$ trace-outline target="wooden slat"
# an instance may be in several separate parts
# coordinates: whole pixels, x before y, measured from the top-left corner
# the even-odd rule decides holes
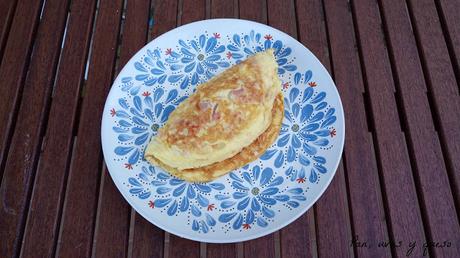
[[[275,240],[273,232],[272,234],[263,237],[248,241],[244,242],[244,257],[250,258],[255,257],[260,257],[269,258],[276,257],[275,254]]]
[[[214,18],[233,18],[238,17],[238,7],[233,0],[211,0],[211,17]]]
[[[168,249],[169,255],[169,257],[176,257],[180,258],[184,257],[191,258],[196,258],[200,257],[200,243],[195,241],[193,241],[175,236],[171,234],[170,236],[169,251]]]
[[[35,30],[37,26],[41,5],[41,1],[34,1],[32,4],[25,0],[20,0],[17,5],[17,11],[14,16],[10,30],[14,31],[8,39],[5,47],[0,69],[0,78],[2,78],[0,89],[0,95],[3,99],[0,102],[0,135],[0,179],[2,178],[3,172],[2,168],[6,159],[10,138],[12,135],[13,120],[17,112],[17,106],[22,92],[24,76],[28,66],[30,56],[33,46]]]
[[[164,248],[164,231],[160,229],[153,225],[142,217],[136,213],[134,222],[135,228],[134,226],[133,243],[132,242],[133,248],[131,257],[136,258],[163,258]]]
[[[349,189],[350,206],[354,239],[357,235],[360,241],[388,240],[377,166],[371,133],[368,130],[366,119],[366,108],[363,97],[364,88],[358,55],[355,45],[354,31],[348,4],[344,1],[324,1],[324,7],[326,19],[335,81],[340,93],[345,113],[345,124],[352,127],[352,130],[347,130],[347,135],[345,141],[345,159]],[[354,255],[361,257],[390,257],[390,249],[375,248],[354,248]],[[324,242],[329,238],[324,237],[323,243],[319,243],[319,254],[328,254],[327,245],[332,243]],[[350,243],[352,239],[346,239]]]
[[[423,202],[423,210],[426,215],[426,223],[429,228],[429,239],[436,241],[440,239],[453,239],[450,241],[458,241],[458,232],[460,232],[452,194],[450,190],[449,181],[443,159],[441,147],[434,127],[427,96],[425,92],[426,88],[414,37],[410,24],[410,19],[404,3],[397,1],[382,2],[382,10],[385,21],[393,63],[395,68],[398,88],[401,92],[410,143],[416,166],[416,177],[420,185],[419,189],[420,197]],[[450,257],[454,254],[435,247],[433,252],[438,256]]]
[[[22,101],[17,117],[17,122],[12,139],[10,149],[5,164],[4,177],[1,185],[0,194],[2,209],[0,209],[0,237],[3,243],[0,248],[0,256],[5,257],[15,256],[19,253],[21,244],[29,200],[37,163],[43,128],[47,114],[51,90],[60,51],[60,46],[65,25],[65,20],[67,13],[68,1],[50,0],[46,4],[42,20],[38,29],[34,50],[31,59],[29,69],[25,83]]]
[[[453,61],[454,68],[457,78],[457,83],[460,87],[460,32],[460,25],[459,27],[460,19],[460,1],[456,0],[453,1],[449,0],[437,0],[436,2],[438,5],[438,13],[445,28],[444,34],[449,48],[450,48],[452,61]]]
[[[0,62],[3,55],[3,49],[5,45],[7,37],[8,37],[10,29],[11,22],[14,14],[17,2],[17,0],[6,0],[4,1],[0,1]]]
[[[148,222],[138,214],[136,214],[134,224],[134,233],[132,257],[163,257],[164,239],[164,232]],[[153,26],[152,37],[154,38],[172,29],[176,26],[177,12],[177,0],[173,0],[171,1],[154,1],[153,12],[154,25]],[[148,242],[144,239],[150,239]]]
[[[239,15],[241,19],[251,20],[262,23],[267,23],[267,1],[263,0],[245,0],[244,3],[240,4],[239,11]]]
[[[386,192],[389,218],[393,240],[407,243],[411,241],[424,242],[425,236],[422,219],[410,161],[404,137],[401,131],[397,106],[394,94],[395,93],[391,69],[385,44],[379,15],[377,2],[357,1],[354,5],[355,16],[357,23],[358,36],[362,53],[362,59],[367,81],[376,132],[379,153],[382,169],[384,188]],[[396,252],[398,256],[406,255],[406,250],[398,248]],[[417,249],[415,255],[421,255],[423,250]]]
[[[104,1],[100,2],[93,40],[92,52],[87,83],[85,88],[77,134],[77,139],[69,173],[69,178],[66,193],[66,201],[64,209],[57,251],[57,255],[63,257],[85,257],[90,256],[98,196],[98,182],[100,177],[102,161],[100,143],[100,123],[94,121],[101,121],[103,105],[112,80],[113,67],[115,63],[115,55],[114,50],[116,49],[120,23],[122,5],[122,1]]]
[[[86,62],[85,57],[88,51],[88,47],[91,36],[92,21],[96,0],[76,0],[72,2],[64,46],[61,55],[54,88],[53,99],[50,110],[48,123],[41,154],[41,159],[38,166],[24,238],[21,254],[25,257],[35,256],[40,257],[48,257],[53,256],[57,237],[63,197],[68,165],[70,161],[70,155],[72,148],[73,134],[75,113],[77,109],[80,87],[82,83]]]
[[[340,165],[337,170],[334,178],[327,190],[315,206],[315,212],[317,239],[317,253],[322,257],[332,257],[339,253],[343,257],[353,257],[353,249],[349,247],[349,242],[352,237],[351,226],[349,214],[344,167]],[[324,11],[321,1],[297,1],[296,6],[298,25],[299,39],[305,45],[316,55],[326,68],[331,72],[326,29],[324,18]],[[284,258],[292,256],[284,254],[286,248],[282,248]],[[297,248],[298,252],[302,252],[300,248]]]
[[[460,129],[460,112],[460,101],[458,83],[456,80],[445,40],[436,10],[435,5],[432,1],[420,0],[422,1],[408,1],[409,5],[409,9],[419,51],[427,82],[429,93],[432,97],[434,107],[435,117],[437,121],[441,138],[441,143],[449,172],[452,186],[456,197],[456,204],[459,209],[460,205],[460,169]]]
[[[131,212],[131,208],[118,191],[109,174],[107,169],[105,169],[101,185],[101,198],[99,204],[97,231],[94,238],[95,246],[95,257],[126,257],[128,249],[128,240]],[[133,55],[145,44],[147,39],[148,21],[150,2],[149,0],[132,0],[127,2],[126,7],[121,46],[118,70],[121,70]],[[145,245],[157,245],[158,243],[149,241],[145,241]]]

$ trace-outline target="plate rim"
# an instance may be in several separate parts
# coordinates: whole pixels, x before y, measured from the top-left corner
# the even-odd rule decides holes
[[[312,51],[311,51],[302,43],[288,34],[278,29],[265,24],[249,20],[230,18],[217,18],[213,19],[200,20],[176,27],[158,36],[154,39],[147,43],[134,54],[126,63],[114,79],[109,92],[106,98],[103,110],[103,114],[101,120],[101,145],[105,164],[108,171],[119,192],[132,208],[145,219],[155,226],[167,232],[183,238],[195,241],[207,243],[236,243],[256,239],[273,233],[287,226],[305,214],[323,195],[330,185],[336,173],[342,158],[345,140],[346,129],[345,126],[345,117],[341,98],[335,82],[330,73]],[[152,43],[165,37],[177,30],[195,26],[198,24],[204,24],[221,21],[228,22],[238,22],[252,24],[256,26],[260,26],[265,27],[293,40],[299,44],[301,49],[310,53],[316,62],[319,63],[320,67],[326,71],[326,75],[332,83],[331,88],[337,97],[337,101],[340,107],[339,112],[342,118],[340,126],[343,131],[339,140],[339,157],[332,166],[331,175],[320,190],[318,195],[307,205],[300,209],[289,219],[275,226],[269,227],[265,230],[245,236],[221,240],[214,240],[210,238],[197,237],[184,234],[173,229],[158,225],[141,209],[138,209],[134,201],[131,201],[131,197],[121,190],[123,183],[112,173],[106,160],[108,150],[104,146],[104,121],[107,120],[107,110],[109,110],[108,101],[111,96],[116,91],[113,91],[116,82],[123,73],[125,69],[128,69],[127,65],[141,52],[148,48]]]

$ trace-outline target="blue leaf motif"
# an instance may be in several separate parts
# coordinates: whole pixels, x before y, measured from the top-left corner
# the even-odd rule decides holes
[[[319,112],[315,114],[309,121],[310,122],[316,122],[320,120],[324,117],[324,113],[323,112]]]
[[[302,188],[291,188],[293,189],[289,189],[288,192],[294,194],[296,194],[297,195],[302,193],[303,192]]]
[[[211,188],[208,186],[204,184],[195,184],[195,186],[199,191],[207,193],[211,192]]]
[[[201,216],[201,212],[197,206],[193,205],[189,206],[191,207],[191,211],[193,215],[197,217]]]
[[[300,73],[296,73],[294,76],[294,81],[295,85],[299,85],[297,84],[299,83],[301,78],[301,74]]]
[[[184,197],[181,202],[181,204],[179,208],[180,211],[183,212],[187,210],[188,210],[189,206],[189,199],[185,197]]]
[[[157,199],[154,201],[155,207],[157,207],[161,208],[167,205],[171,202],[172,199],[170,198],[166,198],[168,199]]]
[[[332,116],[324,120],[322,124],[321,123],[321,128],[324,128],[328,126],[333,124],[336,120],[336,116]]]
[[[162,115],[161,120],[162,123],[166,121],[168,118],[170,114],[175,108],[174,106],[170,105],[168,105],[164,110]]]
[[[173,196],[176,197],[181,196],[184,191],[186,187],[186,184],[182,184],[173,191]]]
[[[142,111],[142,102],[139,96],[135,96],[133,99],[133,102],[135,107],[138,111]]]
[[[212,56],[208,56],[206,59],[206,61],[211,62],[213,62],[219,60],[221,57],[218,55],[210,55]]]
[[[240,199],[245,197],[249,195],[248,194],[247,192],[240,192],[236,191],[233,193],[233,197],[236,199]]]
[[[149,134],[147,133],[144,134],[136,138],[135,143],[136,145],[140,145],[144,144],[147,140],[149,136]]]
[[[330,108],[327,112],[325,116],[327,118],[331,117],[335,112],[335,108]]]
[[[192,230],[197,231],[199,230],[199,223],[195,220],[193,220],[192,225]]]
[[[158,188],[157,188],[156,192],[159,194],[164,194],[172,190],[170,189],[172,188],[166,187],[160,187]]]
[[[129,158],[128,161],[130,164],[134,164],[138,161],[140,154],[139,150],[136,149]]]
[[[233,224],[233,229],[235,229],[235,230],[240,228],[242,225],[243,221],[243,217],[240,213],[237,218]]]
[[[301,115],[301,121],[302,123],[308,120],[312,114],[313,112],[313,106],[308,104],[309,105],[307,105],[302,108]]]
[[[296,134],[293,134],[292,137],[292,146],[295,148],[300,148],[301,144],[301,143]]]
[[[272,210],[268,208],[264,207],[262,207],[262,212],[265,217],[269,218],[273,218],[275,216],[275,212]]]
[[[295,118],[297,118],[300,110],[300,105],[298,103],[294,103],[292,106],[292,112]]]
[[[187,77],[186,76],[182,82],[181,81],[180,88],[183,89],[184,89],[188,86],[189,82],[189,78]]]
[[[226,187],[221,183],[210,183],[209,186],[214,189],[217,190],[222,190]]]
[[[268,150],[259,158],[263,160],[267,160],[271,158],[272,158],[277,151],[276,149],[270,149],[272,150]]]
[[[121,126],[126,127],[130,127],[133,125],[125,120],[120,120],[119,123]]]
[[[203,196],[200,194],[198,194],[197,199],[198,203],[203,207],[207,207],[209,204],[209,203],[208,199]]]
[[[140,187],[142,186],[141,183],[138,182],[138,180],[132,177],[131,176],[128,180],[128,181],[131,185]]]
[[[148,108],[151,109],[153,108],[153,102],[151,97],[149,96],[148,96],[144,98],[144,101]]]
[[[273,175],[273,170],[270,168],[265,168],[262,172],[261,176],[260,183],[262,186],[268,183],[272,177]]]
[[[158,179],[165,180],[170,178],[169,174],[163,173],[158,173],[158,176],[157,174]]]
[[[261,171],[259,166],[257,165],[255,166],[254,166],[252,170],[254,179],[257,180],[258,180],[260,175],[260,171]]]
[[[251,204],[251,209],[255,211],[259,211],[261,207],[261,206],[256,198],[253,198]]]
[[[203,233],[207,233],[209,230],[208,226],[206,225],[205,221],[201,220],[200,224],[201,224],[202,229]]]
[[[125,118],[129,118],[128,112],[127,114],[125,111],[121,110],[118,111],[116,111],[116,116],[118,117]]]
[[[147,69],[139,62],[135,62],[135,63],[134,65],[137,70],[143,72],[147,72]]]
[[[235,173],[231,172],[230,173],[230,178],[231,178],[236,181],[242,182],[244,181],[240,179]]]
[[[203,48],[205,44],[206,40],[206,38],[204,34],[202,34],[201,36],[200,34],[199,40],[200,46]]]
[[[153,98],[155,102],[158,102],[161,97],[163,96],[164,92],[165,91],[161,88],[157,88],[154,93]]]
[[[237,214],[236,212],[231,212],[233,213],[225,213],[220,215],[218,219],[220,222],[225,223],[226,223],[232,220]]]
[[[311,103],[315,103],[313,104],[321,102],[326,96],[326,93],[324,92],[320,92],[319,94],[314,97],[311,101]]]
[[[234,43],[238,46],[241,46],[240,37],[239,35],[235,34],[234,33],[233,39]]]
[[[240,50],[236,47],[230,44],[228,46],[227,44],[227,49],[228,49],[233,52],[239,51]]]
[[[224,52],[225,50],[225,46],[222,45],[218,47],[212,52],[215,54],[219,54]]]
[[[284,155],[283,151],[280,151],[276,159],[275,158],[275,163],[274,163],[276,168],[278,168],[282,166],[284,162]]]
[[[299,90],[296,88],[292,88],[289,94],[289,100],[292,102],[294,102],[297,97],[299,94]]]
[[[181,39],[179,39],[178,43],[183,47],[188,48],[190,47],[185,43],[186,42]]]
[[[312,77],[312,72],[311,70],[307,70],[305,74],[304,82],[306,83],[309,82]]]
[[[312,183],[316,182],[317,180],[317,175],[314,169],[311,169],[311,172],[309,177],[309,181]]]
[[[125,155],[134,149],[133,147],[124,147],[118,146],[120,147],[116,147],[114,151],[116,154],[121,156]]]
[[[233,181],[232,184],[233,187],[239,190],[249,191],[248,190],[250,189],[239,182],[237,181]]]
[[[260,194],[263,195],[273,195],[279,192],[279,189],[275,187],[271,187],[273,188],[268,188],[261,192]]]
[[[247,215],[246,216],[246,224],[252,224],[254,222],[255,216],[253,211],[251,210],[249,210]]]
[[[251,181],[252,181],[250,176],[248,172],[243,172],[243,177],[246,181],[247,182],[252,185]]]
[[[123,133],[128,131],[130,129],[126,129],[114,126],[112,129],[117,133]]]
[[[314,155],[313,160],[321,164],[325,164],[326,163],[326,159],[323,157],[319,156],[315,156]]]
[[[167,75],[163,75],[158,78],[158,82],[159,84],[163,84],[165,81],[167,77]]]
[[[300,155],[299,161],[302,165],[307,166],[311,163],[310,162],[308,158],[304,155]]]
[[[257,219],[257,225],[261,226],[262,227],[267,227],[268,224],[263,218],[259,217]]]
[[[132,89],[131,87],[130,94],[133,95],[137,95],[141,87],[140,85],[136,86],[135,85]]]
[[[142,192],[143,188],[133,188],[128,191],[132,194],[138,194]]]
[[[297,69],[296,65],[287,65],[282,67],[288,71],[295,71]]]
[[[283,136],[277,141],[277,146],[280,147],[284,147],[288,142],[290,138],[290,134],[287,134]]]
[[[250,201],[250,199],[251,198],[247,197],[246,198],[239,202],[237,206],[237,209],[240,210],[244,210],[248,205]]]
[[[292,200],[293,199],[300,201],[305,201],[306,199],[306,197],[305,196],[297,195],[296,196],[292,196]]]
[[[304,90],[302,102],[304,103],[309,99],[310,99],[314,92],[313,88],[312,87],[308,87]]]
[[[128,141],[134,138],[132,135],[124,134],[120,134],[118,137],[119,140],[123,142]]]
[[[195,198],[196,194],[196,192],[192,186],[190,184],[187,189],[187,197],[191,199]]]
[[[176,201],[174,201],[172,205],[168,208],[167,213],[169,216],[173,216],[177,211],[178,205]]]
[[[160,69],[156,68],[154,68],[149,71],[154,75],[160,75],[164,73],[164,71]],[[137,75],[136,78],[137,80]]]
[[[315,155],[317,151],[315,147],[311,146],[308,144],[304,143],[303,146],[303,150],[309,155]]]
[[[173,75],[169,76],[168,81],[171,83],[175,83],[177,82],[185,76],[183,74],[179,74],[177,75]]]
[[[234,201],[228,200],[224,200],[221,204],[221,208],[225,209],[230,207],[234,205],[236,202]]]
[[[216,196],[215,194],[215,198],[218,200],[225,200],[231,198],[229,196],[221,194],[217,194]]]
[[[299,205],[299,203],[295,201],[288,201],[287,204],[292,207],[295,208],[297,208]]]
[[[320,139],[319,139],[314,142],[313,143],[318,146],[325,146],[329,144],[329,140],[328,140],[324,138]]]
[[[264,46],[265,51],[266,50],[270,48],[272,44],[271,41],[267,39],[266,41],[265,39]]]
[[[155,116],[158,118],[160,115],[162,111],[163,107],[162,103],[157,103],[155,106],[154,113],[155,111]]]
[[[275,178],[267,187],[270,187],[277,186],[283,183],[283,177],[279,176]]]
[[[301,132],[302,130],[302,133],[315,131],[316,130],[319,128],[319,124],[317,123],[313,123],[309,124],[303,128],[302,128]]]
[[[292,49],[288,47],[286,48],[281,52],[277,55],[277,58],[281,58],[289,56],[291,54],[292,50]]]
[[[324,102],[319,103],[315,108],[316,112],[317,111],[324,109],[327,105],[327,103],[323,101]]]
[[[296,156],[296,153],[293,147],[291,146],[289,146],[287,154],[287,161],[290,162],[294,161]]]
[[[279,66],[282,66],[286,64],[287,63],[287,59],[285,58],[281,58],[283,59],[278,59],[277,62]]]
[[[305,173],[306,175],[305,169],[302,167],[299,173],[299,178],[305,178]]]
[[[212,216],[207,213],[206,214],[205,216],[207,224],[210,226],[214,226],[216,225],[216,221],[215,220]]]
[[[122,83],[127,83],[131,81],[132,79],[132,77],[124,77],[121,79]]]
[[[149,192],[143,192],[145,193],[141,193],[137,196],[141,199],[146,199],[150,197],[151,193]]]
[[[282,202],[285,202],[289,200],[290,199],[288,195],[276,195],[278,196],[274,196],[275,200]]]
[[[323,174],[327,172],[327,169],[323,166],[319,164],[317,164],[314,166],[318,171],[319,172]]]

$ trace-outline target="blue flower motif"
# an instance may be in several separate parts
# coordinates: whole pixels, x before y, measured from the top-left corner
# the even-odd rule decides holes
[[[156,49],[152,51],[148,49],[146,55],[142,57],[140,63],[139,61],[134,63],[134,68],[139,72],[134,78],[129,76],[121,79],[122,83],[121,87],[122,91],[129,91],[131,95],[136,95],[139,91],[142,85],[148,86],[152,86],[155,84],[162,84],[166,81],[167,77],[167,68],[164,63],[161,59],[161,55],[159,49]],[[144,83],[136,83],[136,81],[140,81]]]
[[[305,201],[306,199],[301,188],[292,188],[287,191],[279,188],[284,180],[282,176],[274,176],[274,171],[270,168],[266,168],[262,170],[259,166],[254,166],[250,172],[245,168],[240,176],[232,172],[229,174],[232,180],[231,184],[235,191],[232,195],[216,195],[215,198],[221,202],[219,206],[223,209],[228,209],[232,207],[236,207],[236,211],[223,213],[219,216],[218,220],[223,223],[232,223],[232,228],[236,230],[242,228],[249,229],[255,222],[258,226],[265,227],[268,225],[268,221],[275,217],[275,212],[271,207],[279,202],[283,203],[290,207],[295,208],[300,205],[298,201]]]
[[[225,46],[219,45],[216,37],[208,37],[203,34],[199,36],[198,41],[194,39],[189,41],[179,40],[180,49],[178,53],[174,51],[170,51],[170,57],[166,58],[166,62],[168,63],[173,74],[169,76],[168,81],[171,83],[180,83],[180,88],[185,89],[189,84],[194,85],[205,82],[213,76],[219,67],[224,68],[229,67],[230,63],[224,60],[224,58],[221,54],[225,51]]]
[[[329,128],[336,121],[335,108],[328,108],[327,102],[325,101],[326,93],[324,92],[315,93],[314,88],[307,86],[301,95],[298,87],[292,87],[289,93],[289,97],[285,99],[285,117],[280,132],[280,136],[276,143],[276,147],[268,150],[261,158],[264,161],[276,156],[274,163],[275,167],[280,168],[285,162],[291,163],[298,158],[299,162],[304,166],[308,166],[313,165],[309,178],[311,182],[316,182],[317,178],[317,172],[322,173],[328,172],[324,166],[326,159],[318,154],[318,148],[328,146],[330,142],[329,138],[332,137]],[[304,75],[297,73],[294,76],[294,83],[296,86],[300,83],[308,83],[312,77],[312,73],[309,69]],[[297,173],[285,173],[293,180],[297,179]]]
[[[275,58],[279,66],[278,71],[279,74],[283,74],[287,72],[285,71],[292,72],[297,69],[296,65],[292,64],[292,56],[291,58],[292,48],[284,46],[281,40],[276,40],[274,43],[272,36],[268,35],[263,36],[265,40],[261,39],[261,33],[255,33],[252,29],[250,33],[242,36],[235,34],[232,36],[233,43],[227,45],[227,49],[230,51],[227,55],[228,58],[232,58],[237,60],[236,63],[240,62],[245,58],[258,52],[262,52],[273,47],[274,51]]]
[[[168,119],[169,115],[184,98],[177,99],[178,91],[174,89],[165,94],[165,92],[161,87],[154,91],[153,98],[149,92],[144,92],[141,97],[137,95],[132,98],[132,103],[125,98],[120,98],[118,102],[120,108],[118,110],[112,109],[112,116],[115,116],[117,125],[112,128],[118,135],[118,139],[119,145],[113,150],[117,155],[123,157],[128,157],[128,162],[124,165],[131,170],[132,166],[142,159],[144,149],[148,140],[153,135],[155,135],[160,126]]]

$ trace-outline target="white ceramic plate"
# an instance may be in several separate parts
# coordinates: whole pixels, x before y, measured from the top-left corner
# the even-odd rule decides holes
[[[343,110],[338,92],[328,72],[311,52],[296,40],[284,33],[271,27],[250,21],[231,19],[215,19],[196,22],[179,27],[160,36],[145,46],[129,61],[115,80],[105,105],[102,122],[102,144],[106,164],[118,189],[134,209],[153,224],[173,234],[193,240],[217,243],[236,242],[257,238],[273,232],[287,225],[299,217],[314,204],[330,183],[338,166],[344,143],[344,123]],[[153,167],[143,159],[144,150],[151,137],[166,121],[170,112],[195,89],[196,85],[206,81],[226,68],[239,62],[255,52],[262,51],[268,48],[274,48],[285,98],[285,116],[279,137],[261,158],[212,182],[204,184],[188,183],[174,177],[158,167]]]

